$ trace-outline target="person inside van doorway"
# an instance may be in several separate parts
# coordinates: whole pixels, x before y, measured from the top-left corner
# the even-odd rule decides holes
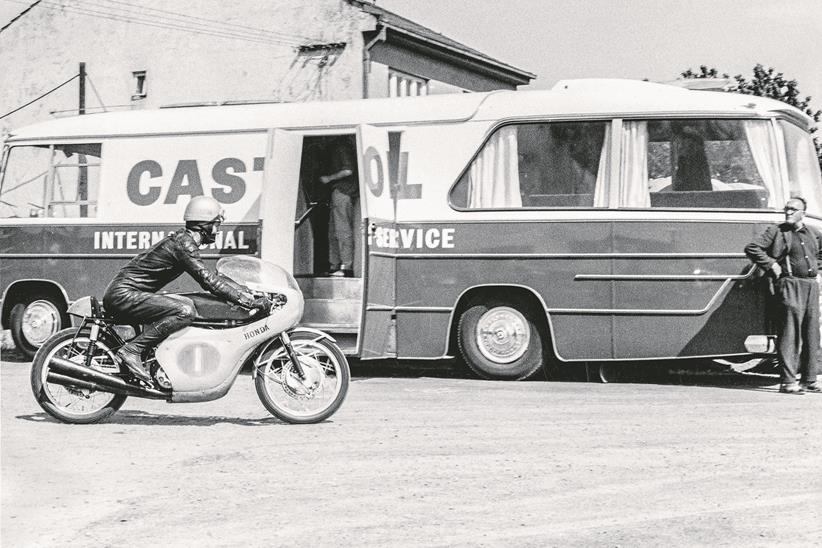
[[[822,392],[817,380],[817,374],[820,355],[819,302],[819,291],[816,279],[822,265],[822,234],[803,222],[807,204],[803,198],[795,197],[788,200],[784,209],[785,223],[770,226],[750,244],[745,247],[745,252],[752,261],[775,278],[775,296],[779,302],[779,320],[777,351],[780,363],[781,393],[800,394],[804,392]],[[798,381],[797,374],[801,375],[801,385]]]
[[[125,366],[140,380],[150,381],[150,372],[143,360],[145,351],[157,345],[174,332],[191,324],[197,315],[193,300],[182,296],[158,295],[157,291],[186,271],[204,288],[216,295],[250,309],[267,310],[271,304],[267,298],[255,296],[250,289],[208,269],[200,257],[199,247],[214,242],[223,218],[223,209],[213,197],[198,196],[191,199],[184,212],[185,227],[167,236],[124,266],[109,284],[104,295],[104,308],[116,317],[132,323],[148,324],[139,335],[120,348],[117,355]]]
[[[329,248],[330,276],[353,276],[355,209],[355,205],[359,195],[354,146],[347,137],[338,137],[331,146],[331,173],[319,177],[320,182],[325,185],[331,185],[330,198]]]

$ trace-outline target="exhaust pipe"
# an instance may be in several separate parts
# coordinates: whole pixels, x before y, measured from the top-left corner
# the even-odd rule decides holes
[[[49,364],[50,369],[47,380],[56,384],[69,385],[119,394],[156,399],[168,399],[172,394],[153,389],[139,387],[126,382],[122,378],[95,370],[58,357],[52,357]]]

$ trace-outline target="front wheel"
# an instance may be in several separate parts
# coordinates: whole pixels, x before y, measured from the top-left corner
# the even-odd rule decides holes
[[[255,361],[256,374],[255,387],[261,402],[274,416],[286,422],[297,424],[315,423],[327,419],[340,407],[347,393],[350,380],[350,371],[346,358],[335,343],[321,335],[297,332],[290,336],[291,343],[304,374],[304,378],[299,377],[285,350],[281,345],[270,348]]]
[[[125,396],[83,387],[49,382],[50,362],[53,357],[59,357],[81,365],[85,365],[87,353],[91,352],[91,367],[106,373],[115,374],[119,373],[119,367],[110,347],[101,340],[96,341],[93,347],[87,334],[79,331],[75,327],[60,331],[41,346],[34,358],[30,377],[33,393],[39,404],[48,414],[65,423],[80,424],[96,423],[106,419],[118,410],[126,400]]]

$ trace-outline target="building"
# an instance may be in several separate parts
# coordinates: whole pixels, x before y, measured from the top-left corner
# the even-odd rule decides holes
[[[265,101],[309,101],[512,89],[529,83],[535,75],[497,60],[371,3],[355,0],[284,0],[219,2],[203,0],[181,0],[171,5],[160,0],[145,0],[135,4],[112,0],[66,0],[58,3],[37,0],[0,30],[0,117],[14,111],[0,120],[0,133],[54,115],[78,113],[84,100],[84,111],[155,108],[171,104]],[[87,75],[83,92],[79,88],[81,62]],[[36,99],[63,83],[56,91]]]

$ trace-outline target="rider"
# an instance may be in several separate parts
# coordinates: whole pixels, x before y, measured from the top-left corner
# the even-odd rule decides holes
[[[103,300],[105,309],[113,315],[148,324],[140,334],[122,347],[116,354],[124,365],[141,380],[150,381],[149,367],[143,362],[143,354],[147,348],[154,347],[171,334],[191,324],[197,314],[193,301],[188,297],[156,294],[158,290],[185,272],[192,276],[204,289],[244,307],[259,310],[268,310],[272,304],[266,297],[256,297],[250,289],[208,269],[200,257],[199,247],[214,242],[223,218],[223,209],[215,199],[207,196],[196,196],[188,203],[184,214],[185,228],[177,230],[134,258],[124,266],[107,287]]]

